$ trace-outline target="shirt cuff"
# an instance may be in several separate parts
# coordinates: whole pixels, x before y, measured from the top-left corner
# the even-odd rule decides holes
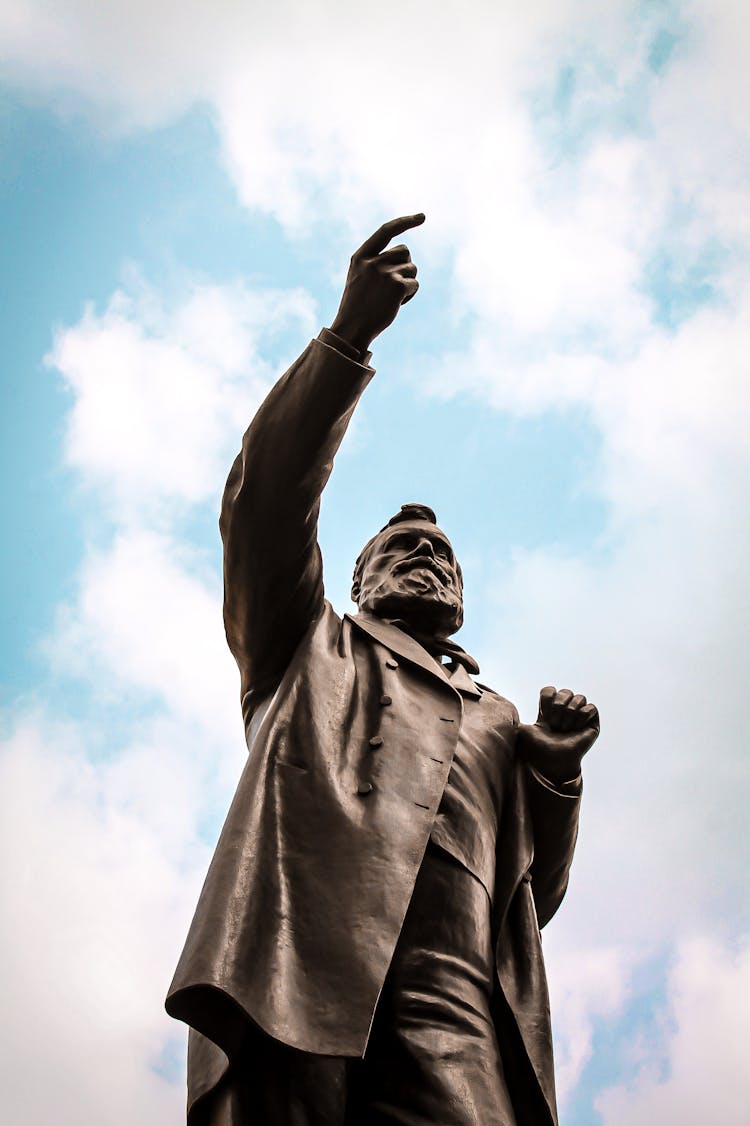
[[[325,326],[319,333],[318,338],[321,342],[333,348],[347,358],[368,367],[372,354],[369,350],[361,351]]]

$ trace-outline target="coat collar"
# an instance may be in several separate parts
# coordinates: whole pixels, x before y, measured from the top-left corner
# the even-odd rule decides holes
[[[432,656],[427,651],[421,644],[400,628],[366,611],[362,611],[356,614],[345,614],[346,618],[394,653],[415,664],[447,684],[465,696],[476,698],[481,697],[481,692],[474,684],[463,666],[459,665],[452,674]]]
[[[478,700],[482,696],[482,691],[474,683],[463,665],[457,664],[454,671],[449,674],[449,679],[452,686],[458,690],[461,694]]]

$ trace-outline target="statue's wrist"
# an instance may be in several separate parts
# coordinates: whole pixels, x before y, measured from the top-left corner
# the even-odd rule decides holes
[[[369,351],[374,335],[363,326],[338,315],[330,325],[330,331],[362,354]]]

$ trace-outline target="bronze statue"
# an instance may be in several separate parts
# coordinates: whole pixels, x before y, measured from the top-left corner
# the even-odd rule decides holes
[[[527,1126],[557,1122],[548,998],[539,933],[563,899],[575,842],[581,791],[580,763],[598,735],[597,709],[569,690],[542,689],[537,723],[521,725],[514,705],[474,679],[477,663],[450,639],[462,622],[462,575],[450,544],[427,505],[407,504],[363,549],[356,564],[351,595],[360,612],[339,617],[326,600],[316,535],[320,498],[353,410],[372,376],[369,347],[417,290],[416,268],[405,245],[388,248],[392,239],[425,220],[421,214],[386,222],[353,256],[337,316],[278,382],[256,414],[227,481],[220,523],[224,546],[226,634],[241,673],[242,705],[250,754],[217,846],[167,1002],[168,1012],[190,1024],[188,1122],[213,1126]]]

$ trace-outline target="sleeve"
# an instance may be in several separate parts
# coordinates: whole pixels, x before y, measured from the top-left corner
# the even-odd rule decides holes
[[[374,370],[337,347],[321,338],[313,342],[271,390],[244,436],[242,448],[231,469],[223,496],[220,527],[224,550],[224,620],[228,644],[240,668],[243,709],[248,719],[260,699],[274,691],[303,635],[323,610],[324,594],[321,557],[317,537],[320,497],[332,470],[332,464],[355,407]]]
[[[566,891],[577,837],[582,787],[581,777],[556,787],[532,767],[526,766],[527,782],[526,786],[533,829],[534,857],[531,868],[532,888],[540,929],[550,920],[561,903]]]

